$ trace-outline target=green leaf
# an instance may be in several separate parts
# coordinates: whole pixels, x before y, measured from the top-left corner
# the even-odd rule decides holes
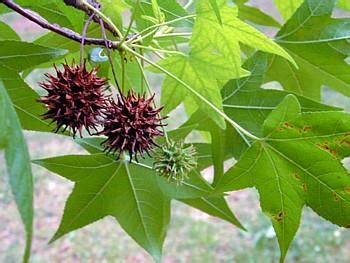
[[[244,68],[251,71],[251,75],[237,80],[231,80],[225,86],[222,92],[224,99],[224,108],[227,115],[243,127],[259,136],[263,135],[262,128],[265,119],[289,93],[282,91],[260,89],[267,66],[267,55],[262,53],[257,53],[244,63]],[[252,144],[251,140],[228,125],[226,131],[221,131],[205,112],[198,111],[192,115],[190,119],[180,127],[182,128],[193,127],[197,130],[211,132],[212,142],[204,147],[201,146],[198,151],[201,156],[208,156],[208,158],[200,159],[200,164],[203,169],[213,164],[216,174],[214,184],[221,177],[222,167],[222,162],[233,157],[239,159],[244,151]],[[299,96],[303,112],[328,111],[336,111],[340,109],[318,103],[303,97]]]
[[[245,21],[249,21],[255,24],[260,25],[274,27],[280,28],[280,23],[272,17],[255,7],[250,6],[243,3],[237,3],[238,7],[238,16],[241,20]]]
[[[208,46],[212,47],[217,53],[221,53],[228,59],[232,59],[232,61],[239,61],[240,54],[237,52],[238,44],[241,43],[259,50],[275,54],[294,62],[290,55],[282,48],[272,40],[251,26],[243,22],[237,17],[238,13],[237,7],[229,7],[225,0],[218,0],[216,1],[220,9],[222,20],[222,25],[218,24],[215,13],[207,0],[200,0],[197,6],[197,18],[191,42],[192,46],[200,49]],[[240,64],[235,66],[239,68]]]
[[[300,6],[303,2],[305,0],[274,0],[276,5],[285,21],[287,21],[295,12]]]
[[[152,8],[154,17],[156,18],[157,23],[161,23],[164,22],[165,16],[162,12],[158,3],[157,0],[151,0]]]
[[[220,25],[222,25],[223,24],[220,12],[219,7],[216,1],[217,0],[209,0],[209,2],[212,7],[214,11],[218,21],[219,21]]]
[[[213,186],[215,186],[219,180],[223,177],[224,173],[224,169],[225,153],[226,140],[225,135],[226,135],[225,130],[220,129],[220,128],[215,127],[211,129],[210,128],[211,137],[211,141],[212,153],[214,168],[214,177]]]
[[[60,11],[59,4],[51,3],[53,4],[38,5],[34,6],[30,6],[31,10],[32,10],[39,14],[46,19],[51,23],[55,23],[61,26],[70,28],[74,28],[69,18],[68,18],[66,13],[61,10]],[[62,0],[60,4],[61,5],[65,5]]]
[[[251,71],[251,75],[247,77],[236,80],[232,80],[226,84],[222,92],[223,97],[224,99],[223,104],[226,114],[232,119],[246,129],[258,136],[262,136],[262,127],[265,119],[290,92],[275,90],[261,89],[260,87],[263,82],[264,76],[268,66],[267,55],[259,52],[248,59],[244,65],[246,69]],[[328,111],[334,111],[339,109],[325,105],[319,103],[301,96],[298,97],[303,112]]]
[[[0,125],[1,129],[0,134],[0,149],[4,149],[5,153],[6,164],[9,177],[10,186],[26,231],[26,247],[24,257],[24,263],[29,261],[32,238],[33,210],[33,187],[31,167],[29,155],[26,143],[22,133],[21,128],[17,115],[6,90],[0,80]]]
[[[9,96],[16,111],[22,127],[23,129],[35,131],[49,132],[53,130],[53,126],[50,126],[50,122],[44,120],[40,117],[45,111],[45,107],[41,104],[37,102],[38,97],[39,98],[38,94],[27,85],[22,79],[17,72],[4,68],[0,67],[0,80],[2,80],[5,88]]]
[[[186,97],[187,103],[195,103],[215,121],[219,127],[225,128],[225,123],[222,117],[218,115],[218,110],[222,109],[220,93],[221,86],[219,82],[224,83],[230,79],[245,76],[247,72],[241,69],[241,63],[239,42],[252,46],[259,49],[278,54],[287,58],[290,58],[286,52],[271,40],[255,29],[237,18],[237,10],[227,5],[225,1],[218,1],[222,17],[223,25],[217,23],[215,14],[207,0],[198,2],[197,9],[197,17],[192,38],[190,42],[192,49],[188,56],[177,55],[160,61],[159,65],[176,76],[190,86],[204,97],[207,101],[189,92],[187,88],[173,78],[167,77],[164,82],[162,92],[162,102],[165,106],[165,111],[169,112],[181,103]],[[216,110],[212,108],[215,106]]]
[[[244,230],[244,228],[234,215],[228,206],[224,198],[220,196],[222,194],[213,193],[213,189],[202,177],[199,172],[194,171],[188,179],[181,185],[171,184],[162,178],[157,176],[157,180],[160,188],[164,194],[170,198],[176,199],[213,216],[223,219]],[[85,139],[78,139],[77,142],[80,145],[90,153],[94,154],[101,153],[103,150],[101,146],[102,138],[89,138]],[[200,145],[205,147],[200,147],[196,144],[196,148],[198,152],[198,160],[201,165],[197,168],[201,170],[207,167],[212,163],[210,158],[209,164],[205,164],[208,151],[210,153],[210,144]],[[168,133],[170,139],[175,139],[179,136],[178,129]],[[146,163],[152,164],[152,160],[143,160],[144,164],[142,165],[151,169]],[[187,128],[180,128],[180,130],[187,130]],[[209,151],[205,150],[209,147]],[[187,136],[187,133],[183,136]]]
[[[350,2],[347,0],[338,0],[338,3],[339,7],[340,7],[346,10],[350,10]]]
[[[15,2],[22,6],[29,6],[27,7],[34,6],[41,6],[47,4],[56,3],[61,1],[59,0],[18,0]]]
[[[0,21],[0,30],[1,34],[0,36],[0,40],[20,40],[19,36],[17,34],[10,26],[5,23]]]
[[[349,23],[349,19],[335,19],[331,17],[335,2],[334,0],[306,0],[291,19],[286,23],[277,35],[277,42],[289,52],[298,64],[299,69],[293,68],[288,62],[276,57],[271,58],[271,65],[267,80],[278,80],[286,90],[292,91],[305,96],[319,100],[321,86],[326,85],[350,97],[350,75],[348,74],[350,67],[345,60],[350,55],[350,44],[344,40],[350,37],[350,32],[348,28]]]
[[[167,196],[172,199],[177,198],[186,199],[203,197],[207,197],[213,195],[213,188],[205,180],[198,171],[193,171],[187,179],[180,185],[168,182],[165,178],[159,176],[154,172],[155,175],[160,188],[165,196]],[[103,152],[103,148],[100,143],[105,140],[102,138],[87,138],[83,139],[78,139],[75,141],[91,154],[97,154]],[[150,158],[146,158],[141,161],[143,166],[151,170],[153,165],[153,160]],[[171,131],[168,136],[172,139],[174,139],[177,137],[172,135]],[[112,160],[114,160],[115,156],[107,156]]]
[[[145,88],[141,83],[143,82],[142,74],[138,65],[137,60],[133,60],[129,59],[125,65],[124,86],[124,90],[127,91],[131,89],[140,93],[144,92]],[[112,53],[112,56],[114,59],[115,66],[118,79],[121,80],[122,78],[122,65],[121,60],[118,54],[113,55]],[[114,79],[111,71],[110,74],[110,79]]]
[[[66,156],[34,161],[35,163],[74,182],[75,186],[67,201],[63,217],[60,226],[52,240],[53,241],[70,232],[83,227],[101,219],[107,216],[113,216],[120,224],[127,233],[142,247],[153,256],[155,260],[159,261],[161,256],[162,248],[170,215],[170,200],[164,196],[158,186],[156,178],[151,170],[141,165],[121,161],[117,162],[108,157],[104,154],[96,154],[94,155]]]
[[[127,5],[123,0],[101,0],[100,2],[102,5],[103,9],[103,13],[110,17],[114,23],[119,27],[117,28],[122,28],[123,26],[123,14],[129,7],[128,3]]]
[[[197,149],[199,157],[199,169],[204,169],[214,164],[214,160],[217,155],[219,159],[220,158],[224,158],[225,161],[231,158],[239,159],[245,151],[249,145],[244,137],[239,133],[231,126],[227,125],[225,130],[221,137],[223,142],[219,144],[223,144],[225,149],[225,155],[226,156],[222,157],[222,154],[217,146],[207,143],[198,144],[194,144]],[[212,138],[215,134],[215,133],[218,128],[216,124],[208,117],[208,115],[201,111],[196,111],[187,122],[183,124],[180,128],[185,129],[188,127],[193,127],[199,131],[203,131],[211,133]],[[219,162],[217,159],[215,162]]]
[[[153,16],[152,4],[151,0],[149,0],[135,1],[128,0],[127,2],[133,6],[133,11],[135,19],[137,23],[138,30],[142,30],[152,25],[151,23],[143,19],[142,20],[142,16]],[[158,1],[158,3],[160,10],[165,16],[165,20],[167,21],[179,18],[188,15],[187,11],[175,0],[161,0],[163,1]],[[181,26],[189,27],[193,27],[193,19],[189,18],[171,25],[176,26],[183,27]]]
[[[197,130],[202,131],[206,131],[210,133],[211,137],[211,144],[205,144],[209,147],[201,147],[197,150],[199,158],[200,166],[199,164],[200,169],[204,169],[213,163],[214,169],[214,178],[213,185],[215,185],[219,179],[223,176],[224,170],[224,161],[235,156],[240,156],[240,152],[243,152],[246,148],[245,142],[241,139],[239,134],[229,125],[226,126],[228,127],[224,130],[218,127],[215,122],[208,118],[206,114],[200,111],[198,111],[193,114],[189,120],[180,127],[180,129],[185,129],[188,127],[192,127]],[[209,162],[202,160],[203,156],[211,158]],[[242,151],[242,147],[244,148]]]
[[[67,50],[70,52],[75,52],[79,50],[81,45],[77,42],[73,41],[67,41],[67,38],[64,37],[53,32],[49,32],[51,33],[46,34],[39,38],[34,41],[34,44],[50,47],[53,47]]]
[[[238,163],[227,172],[219,183],[217,188],[219,192],[243,189],[249,187],[256,187],[259,192],[261,205],[264,212],[271,220],[277,235],[281,251],[281,262],[283,260],[299,226],[303,206],[307,205],[322,217],[340,226],[350,227],[350,177],[342,163],[342,159],[350,155],[350,115],[343,112],[311,112],[302,113],[300,104],[295,96],[289,94],[282,103],[269,115],[264,124],[263,139],[254,143],[246,152]]]
[[[43,63],[55,58],[65,55],[67,52],[66,50],[50,48],[30,43],[10,40],[4,40],[0,42],[0,66],[18,71],[18,72],[35,65]]]
[[[190,199],[202,197],[207,197],[213,194],[213,188],[206,182],[198,171],[192,171],[189,176],[182,184],[178,185],[172,182],[168,182],[165,178],[158,176],[158,181],[160,189],[162,189],[163,193],[170,198],[175,199]],[[152,169],[152,167],[149,168]]]
[[[206,198],[202,197],[204,198],[190,199],[184,199],[178,200],[203,212],[215,217],[222,219],[236,226],[237,226],[243,230],[245,230],[245,229],[232,212],[227,203],[224,197],[210,197]]]
[[[231,73],[232,65],[227,63],[223,64],[221,63],[222,59],[220,61],[214,60],[209,55],[202,51],[200,52],[192,52],[187,56],[178,55],[169,57],[159,62],[159,65],[175,74],[180,79],[188,84],[218,108],[222,110],[222,100],[219,87],[216,79],[221,76],[229,79],[232,75]],[[161,103],[165,106],[164,110],[166,114],[171,111],[183,101],[186,96],[193,96],[184,86],[172,78],[167,77],[163,84]],[[196,97],[193,97],[194,102],[202,108],[221,127],[225,126],[224,120],[218,116],[216,112],[204,102]]]

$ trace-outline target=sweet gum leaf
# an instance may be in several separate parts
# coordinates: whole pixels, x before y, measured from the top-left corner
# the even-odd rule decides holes
[[[217,191],[230,191],[253,187],[257,188],[260,195],[260,201],[263,211],[270,219],[276,232],[281,251],[281,262],[285,257],[288,249],[299,227],[302,210],[305,205],[311,207],[317,214],[333,223],[343,227],[349,227],[350,217],[350,177],[341,160],[350,155],[350,114],[342,112],[301,112],[301,106],[297,99],[294,95],[288,95],[278,107],[272,111],[264,123],[263,139],[254,143],[245,153],[236,165],[227,172],[217,186]]]

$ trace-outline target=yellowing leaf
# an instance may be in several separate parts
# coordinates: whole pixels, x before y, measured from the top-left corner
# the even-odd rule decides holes
[[[189,85],[195,90],[210,101],[213,105],[222,110],[222,100],[219,87],[216,79],[221,79],[228,80],[236,76],[233,70],[233,65],[227,60],[220,56],[214,56],[204,50],[198,52],[192,52],[187,56],[178,55],[169,57],[159,62],[159,65],[176,75],[180,79]],[[165,105],[165,112],[168,112],[172,110],[184,100],[186,96],[191,96],[194,102],[207,112],[212,119],[221,127],[225,127],[225,122],[207,103],[194,96],[180,83],[167,76],[163,84],[162,97],[162,104]],[[245,73],[242,69],[242,74],[246,74]]]
[[[293,58],[281,47],[258,30],[242,21],[238,17],[238,12],[236,7],[231,7],[227,5],[226,1],[222,0],[216,1],[219,8],[222,20],[222,26],[217,21],[216,15],[207,0],[201,0],[197,6],[197,20],[194,28],[193,37],[191,41],[193,48],[200,48],[209,45],[217,48],[217,52],[223,53],[226,57],[238,62],[240,54],[236,53],[236,49],[230,49],[236,45],[234,44],[242,43],[256,49],[281,56],[292,62],[294,62]]]
[[[303,0],[275,0],[276,5],[285,21],[287,21],[294,13],[303,2]]]
[[[338,3],[339,6],[344,9],[349,10],[350,10],[350,1],[348,0],[339,0]]]

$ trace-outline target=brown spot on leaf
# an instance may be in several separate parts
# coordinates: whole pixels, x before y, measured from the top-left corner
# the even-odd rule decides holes
[[[342,139],[340,142],[340,143],[345,145],[349,147],[350,147],[350,140],[346,139]]]
[[[350,228],[350,224],[348,224],[344,227],[349,228]]]
[[[345,187],[344,190],[346,193],[350,194],[350,187]]]
[[[303,127],[303,132],[305,133],[311,130],[313,128],[311,126],[307,126],[307,125]]]
[[[333,198],[335,202],[338,202],[339,201],[339,197],[337,193],[335,192],[333,192]]]
[[[277,222],[281,222],[284,218],[285,217],[285,213],[283,213],[282,211],[277,214],[273,216],[273,219],[277,221]]]
[[[292,126],[289,122],[284,122],[283,126],[284,124],[284,127],[289,128],[293,128],[293,124]]]
[[[308,188],[306,183],[303,183],[301,186],[303,191],[306,192],[308,191]]]
[[[316,146],[330,153],[331,154],[336,158],[337,156],[337,151],[333,149],[331,149],[331,147],[329,145],[328,141],[325,141],[325,142],[321,144],[321,143],[316,144]]]
[[[297,174],[295,172],[294,176],[296,180],[300,181],[301,179],[301,177]]]

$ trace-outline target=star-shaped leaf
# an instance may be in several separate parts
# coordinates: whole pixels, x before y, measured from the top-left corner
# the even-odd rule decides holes
[[[276,108],[286,95],[290,94],[292,92],[260,88],[264,78],[268,65],[267,55],[260,52],[258,52],[245,62],[244,68],[252,72],[250,76],[236,80],[232,80],[225,85],[222,91],[223,101],[223,106],[226,114],[232,119],[243,127],[255,134],[261,137],[263,123],[272,110]],[[298,99],[301,105],[301,110],[304,112],[327,111],[335,111],[340,109],[321,104],[317,102],[301,96],[297,96]]]
[[[227,5],[226,1],[222,0],[216,0],[222,19],[222,24],[218,23],[215,11],[212,8],[208,0],[201,0],[197,5],[197,18],[194,29],[191,44],[193,48],[201,48],[209,46],[217,52],[222,54],[233,63],[236,64],[236,68],[240,68],[240,54],[236,52],[239,48],[238,44],[241,43],[259,50],[278,55],[287,59],[293,62],[293,60],[287,52],[272,40],[256,29],[242,21],[238,17],[238,11],[237,7],[231,7]]]
[[[222,110],[222,103],[220,92],[223,83],[231,79],[243,77],[247,75],[246,71],[242,70],[241,65],[241,54],[239,42],[267,52],[273,53],[288,59],[293,62],[293,60],[286,51],[277,44],[260,32],[254,28],[240,20],[237,16],[237,8],[228,6],[225,0],[216,1],[221,15],[221,25],[218,21],[217,14],[208,0],[201,0],[197,5],[196,11],[197,15],[192,37],[190,43],[191,50],[187,56],[176,55],[172,57],[168,57],[160,61],[159,65],[169,72],[173,74],[186,84],[191,87],[202,96],[201,98],[197,95],[190,91],[188,87],[172,77],[167,76],[164,82],[162,92],[162,102],[166,107],[167,112],[173,109],[177,106],[186,98],[187,104],[197,104],[203,111],[207,112],[210,117],[220,128],[225,128],[225,123],[223,117],[217,112]],[[158,73],[159,70],[150,69]]]
[[[269,115],[264,124],[263,138],[252,145],[246,152],[238,163],[227,172],[219,183],[217,189],[221,191],[231,191],[255,186],[259,192],[262,209],[270,218],[277,235],[281,251],[281,260],[282,262],[299,226],[302,210],[306,204],[322,217],[340,226],[350,227],[350,177],[342,162],[343,158],[350,155],[350,115],[343,112],[324,112],[302,113],[300,104],[294,95],[288,95],[282,103]]]
[[[320,89],[324,84],[350,97],[350,77],[349,73],[350,67],[345,60],[350,55],[350,44],[346,41],[350,36],[349,23],[349,19],[335,19],[331,17],[333,9],[335,4],[335,0],[306,0],[292,17],[283,27],[277,35],[276,41],[290,53],[298,65],[299,69],[292,67],[290,63],[277,57],[271,59],[271,66],[267,80],[276,80],[280,82],[285,89],[291,91],[316,99],[320,100]]]
[[[241,126],[258,136],[262,136],[262,130],[263,124],[268,115],[274,110],[289,92],[276,90],[269,90],[260,88],[268,65],[267,55],[261,52],[258,52],[244,63],[243,67],[251,72],[251,75],[237,80],[232,80],[227,83],[222,91],[222,95],[224,99],[224,110],[227,115]],[[208,116],[205,112],[199,110],[191,116],[189,120],[181,126],[181,128],[192,127],[196,124],[195,130],[211,132],[211,141],[209,155],[214,164],[215,178],[214,182],[215,184],[223,172],[223,162],[233,157],[239,159],[241,155],[251,144],[251,140],[228,125],[225,131],[220,129]],[[335,111],[340,109],[321,104],[301,96],[298,96],[303,112],[331,111]]]
[[[285,21],[287,21],[294,13],[303,2],[303,0],[274,0],[275,3]]]
[[[107,216],[113,216],[130,236],[147,251],[153,256],[155,260],[159,261],[161,256],[162,248],[170,215],[170,199],[164,196],[158,185],[156,178],[149,168],[139,165],[122,161],[118,162],[114,161],[104,154],[97,154],[93,155],[66,156],[34,161],[35,163],[44,167],[74,182],[75,184],[73,191],[69,197],[66,204],[63,217],[60,226],[57,231],[52,240],[53,241],[70,232],[90,224]]]
[[[217,79],[222,79],[227,80],[237,76],[232,72],[232,65],[229,61],[225,61],[223,57],[217,56],[213,56],[205,50],[197,51],[193,51],[188,55],[177,55],[169,57],[159,62],[159,65],[169,71],[170,71],[183,81],[191,86],[195,90],[210,101],[213,105],[222,110],[222,100],[218,84]],[[217,112],[212,109],[207,103],[194,95],[180,83],[169,77],[167,77],[163,84],[161,102],[165,107],[165,112],[168,112],[172,110],[182,102],[187,96],[191,96],[196,104],[200,105],[201,108],[206,111],[213,120],[217,122],[219,126],[224,127],[225,125],[223,119],[218,116]],[[243,70],[241,74],[245,74]]]

